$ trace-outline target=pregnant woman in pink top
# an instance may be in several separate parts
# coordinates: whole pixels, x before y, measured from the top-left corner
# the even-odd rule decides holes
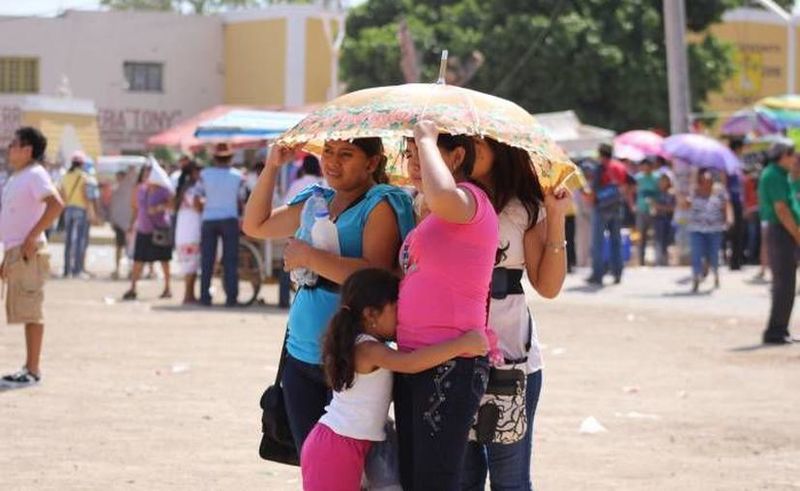
[[[415,128],[415,139],[408,142],[409,174],[414,185],[423,195],[424,217],[406,239],[400,253],[401,266],[405,275],[399,289],[397,339],[400,350],[409,351],[459,337],[469,330],[486,331],[489,289],[498,242],[498,219],[488,195],[477,185],[468,181],[475,162],[474,140],[465,136],[439,135],[433,123],[422,121]],[[485,357],[458,357],[427,371],[411,375],[397,375],[395,386],[395,411],[398,429],[401,478],[404,490],[459,490],[469,430],[488,381],[489,363]]]

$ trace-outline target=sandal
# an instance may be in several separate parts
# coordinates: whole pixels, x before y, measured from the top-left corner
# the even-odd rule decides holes
[[[170,299],[172,298],[172,294],[171,291],[167,290],[165,290],[160,296],[159,298],[162,299]]]
[[[137,293],[133,290],[129,290],[122,296],[122,300],[128,301],[137,299]]]

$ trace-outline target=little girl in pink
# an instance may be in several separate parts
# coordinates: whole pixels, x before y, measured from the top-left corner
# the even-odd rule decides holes
[[[384,426],[392,396],[393,372],[408,373],[421,372],[459,355],[481,356],[487,353],[488,344],[482,332],[473,330],[459,337],[410,352],[400,352],[387,347],[384,342],[395,339],[396,332],[399,280],[389,272],[381,269],[364,269],[353,274],[343,285],[340,308],[331,321],[323,343],[323,361],[326,377],[333,390],[333,397],[324,414],[304,442],[300,457],[304,491],[359,491],[366,456],[373,442],[385,440]]]

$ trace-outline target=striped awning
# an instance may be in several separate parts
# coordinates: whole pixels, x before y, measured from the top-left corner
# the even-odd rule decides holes
[[[205,140],[247,138],[267,140],[275,138],[298,123],[307,114],[287,112],[251,110],[233,110],[219,117],[198,126],[194,134],[196,138]]]

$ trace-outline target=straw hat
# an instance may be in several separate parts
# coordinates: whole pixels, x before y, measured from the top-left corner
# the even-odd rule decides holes
[[[234,152],[231,146],[228,142],[223,142],[215,144],[213,152],[213,157],[229,157],[233,156]]]

